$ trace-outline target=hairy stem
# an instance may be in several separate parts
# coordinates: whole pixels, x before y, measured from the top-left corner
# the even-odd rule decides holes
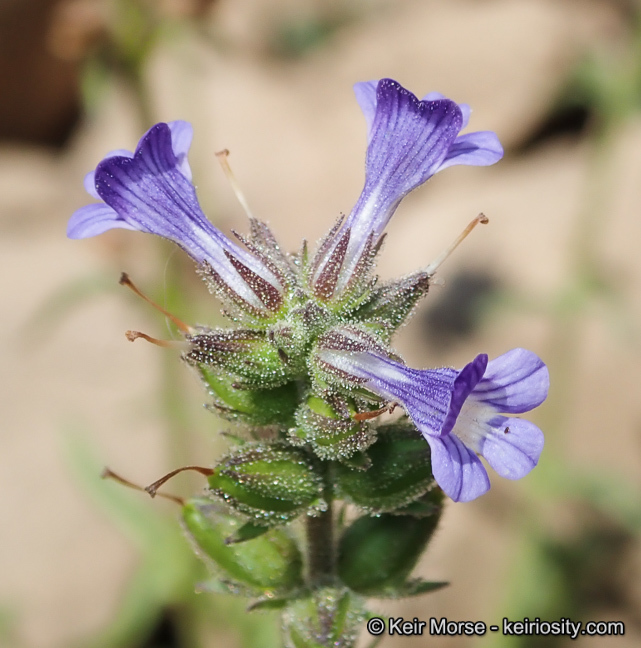
[[[316,517],[308,516],[306,525],[308,558],[308,581],[311,585],[320,584],[331,580],[335,567],[334,527],[332,503],[328,497],[328,509]]]

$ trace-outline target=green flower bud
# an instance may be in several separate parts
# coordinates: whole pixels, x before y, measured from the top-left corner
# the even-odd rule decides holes
[[[376,437],[374,430],[364,422],[354,420],[353,416],[356,411],[353,405],[343,398],[337,395],[329,395],[324,399],[311,395],[303,405],[296,411],[296,419],[297,427],[290,431],[290,435],[295,442],[301,442],[309,444],[317,456],[325,460],[334,460],[347,459],[357,452],[365,449],[372,444]]]
[[[366,617],[362,600],[346,589],[324,588],[315,591],[309,596],[295,601],[289,604],[283,614],[283,634],[287,648],[350,648],[355,645],[361,625]]]
[[[224,499],[231,507],[248,516],[256,523],[267,526],[288,521],[306,512],[323,510],[326,505],[322,497],[324,483],[305,451],[289,448],[283,444],[254,443],[246,445],[223,458],[207,479],[212,493]]]
[[[282,428],[290,428],[294,423],[294,414],[298,405],[300,387],[295,381],[271,389],[253,388],[237,385],[234,378],[220,370],[214,369],[201,364],[198,368],[201,377],[210,395],[214,397],[214,401],[211,406],[222,416],[230,420],[238,421],[254,426],[278,425]]]
[[[242,528],[243,522],[239,519],[221,511],[220,506],[207,499],[201,498],[187,501],[182,512],[184,525],[189,535],[204,558],[208,561],[213,561],[215,570],[226,580],[261,593],[291,590],[302,585],[302,558],[298,546],[285,528],[269,529],[264,533],[247,541],[230,544],[228,540]]]
[[[439,519],[439,515],[419,518],[407,515],[398,515],[384,514],[377,517],[363,516],[351,524],[342,535],[339,546],[338,563],[338,573],[343,582],[354,591],[367,596],[385,596],[402,587],[433,534]]]
[[[340,464],[336,466],[336,488],[338,496],[347,500],[371,513],[390,512],[405,506],[425,493],[435,488],[431,467],[429,446],[412,424],[401,422],[377,428],[378,440],[366,451],[371,463],[367,471]]]

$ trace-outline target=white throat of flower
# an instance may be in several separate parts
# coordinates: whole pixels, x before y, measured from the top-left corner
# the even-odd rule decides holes
[[[469,448],[479,454],[482,448],[483,442],[491,433],[492,428],[488,422],[498,413],[492,406],[474,399],[471,394],[466,400],[463,405],[451,432],[455,435]]]

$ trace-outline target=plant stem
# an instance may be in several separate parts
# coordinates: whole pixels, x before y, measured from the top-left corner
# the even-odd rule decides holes
[[[331,581],[335,567],[335,558],[332,499],[328,498],[328,509],[317,516],[309,516],[306,523],[308,558],[308,581],[311,586]]]

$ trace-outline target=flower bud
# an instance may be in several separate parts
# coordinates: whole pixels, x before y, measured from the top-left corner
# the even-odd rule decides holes
[[[279,592],[293,589],[302,585],[302,558],[297,544],[285,528],[269,529],[263,534],[243,542],[228,543],[229,538],[242,527],[243,522],[239,519],[221,511],[220,506],[205,498],[187,500],[182,513],[184,525],[188,534],[207,561],[213,561],[216,570],[224,579],[253,591],[268,592]]]
[[[371,513],[391,512],[407,505],[435,487],[431,467],[429,446],[411,424],[401,422],[377,428],[378,440],[366,450],[371,463],[367,470],[354,469],[342,464],[336,466],[336,487],[338,496],[343,498]]]
[[[322,459],[327,460],[347,459],[357,452],[366,449],[374,440],[377,434],[363,421],[357,421],[352,417],[356,411],[355,406],[339,395],[328,395],[323,399],[317,396],[310,396],[296,412],[296,419],[297,427],[292,430],[290,434],[295,442],[302,442],[310,444],[315,454]]]
[[[200,364],[197,368],[207,390],[214,400],[211,406],[222,416],[230,420],[237,421],[253,426],[278,425],[283,428],[290,428],[294,423],[294,414],[298,405],[299,393],[299,387],[294,381],[274,388],[255,388],[237,385],[235,379],[222,371]]]
[[[433,534],[439,519],[438,515],[419,518],[407,515],[384,514],[377,517],[363,516],[351,524],[342,535],[339,546],[338,565],[338,573],[343,582],[354,591],[369,596],[388,596],[405,588],[405,582]]]
[[[254,523],[266,526],[286,522],[306,512],[323,510],[326,505],[322,497],[324,484],[320,475],[316,473],[314,464],[303,450],[293,449],[281,444],[254,443],[246,445],[225,457],[207,478],[212,493],[222,498],[234,509],[250,517]]]
[[[288,605],[283,615],[283,631],[286,648],[351,648],[355,645],[361,624],[365,618],[365,612],[361,599],[345,589],[331,588],[323,588],[315,591],[307,597],[299,599]]]

